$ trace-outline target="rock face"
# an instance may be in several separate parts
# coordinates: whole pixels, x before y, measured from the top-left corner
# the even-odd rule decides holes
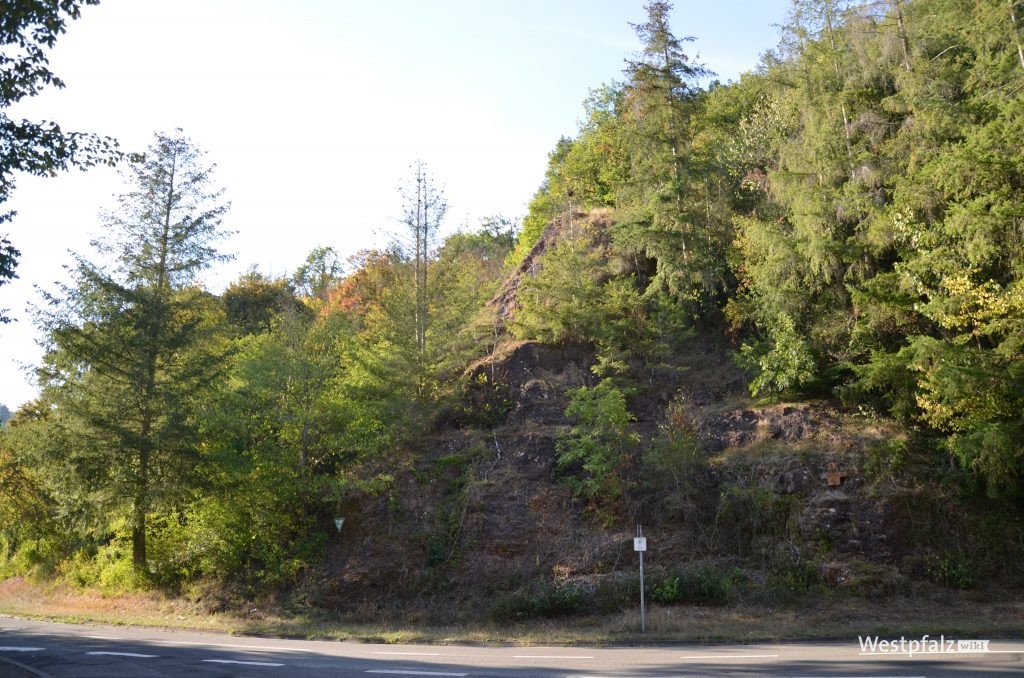
[[[896,563],[906,552],[906,535],[910,527],[906,501],[900,497],[868,497],[840,490],[831,490],[813,494],[797,517],[801,532],[808,541],[817,542],[819,547],[826,547],[835,555],[854,556],[867,561],[889,564]]]
[[[492,354],[473,363],[466,371],[470,382],[481,387],[488,385],[499,388],[508,402],[508,422],[515,424],[568,424],[563,412],[567,404],[565,391],[592,383],[591,366],[594,362],[593,349],[584,345],[551,346],[537,341],[509,341],[496,349]]]
[[[628,403],[644,441],[623,465],[632,494],[601,505],[574,495],[556,464],[557,441],[574,424],[565,415],[569,390],[593,383],[594,348],[587,345],[555,345],[509,339],[465,369],[466,388],[458,415],[412,445],[405,463],[394,470],[394,486],[384,494],[366,497],[355,507],[310,597],[323,607],[381,609],[433,605],[447,614],[451,601],[463,603],[476,615],[498,597],[528,591],[539,583],[584,582],[589,590],[627,585],[633,566],[631,539],[636,522],[643,522],[652,542],[646,561],[653,572],[667,572],[696,558],[741,568],[751,586],[765,585],[779,556],[815,559],[823,583],[840,589],[869,585],[880,595],[898,590],[904,575],[898,568],[912,550],[916,517],[910,508],[924,491],[919,483],[885,481],[865,473],[866,463],[897,430],[877,422],[865,424],[823,402],[753,406],[747,392],[748,376],[730,360],[724,328],[703,326],[662,366],[639,366],[644,382]],[[515,316],[519,283],[537,267],[543,254],[564,236],[566,225],[557,219],[489,304],[502,323]],[[695,459],[676,459],[663,466],[645,465],[669,412],[681,413],[697,441]],[[844,475],[840,484],[829,486],[825,475],[832,465]],[[608,231],[607,215],[573,215],[603,227]]]
[[[703,430],[704,444],[710,451],[716,452],[726,448],[743,446],[766,440],[775,440],[783,442],[793,442],[838,432],[841,426],[835,415],[825,406],[818,404],[786,404],[756,409],[737,409],[723,414],[710,416],[704,422]]]

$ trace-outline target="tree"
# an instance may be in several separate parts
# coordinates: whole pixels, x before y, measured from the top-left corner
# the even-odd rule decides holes
[[[669,2],[652,2],[646,7],[648,21],[633,26],[644,47],[639,57],[626,62],[627,81],[623,98],[623,131],[629,162],[628,178],[620,184],[616,202],[619,220],[616,242],[620,250],[649,258],[657,265],[651,292],[665,291],[680,301],[694,301],[723,287],[724,253],[730,232],[716,217],[718,209],[710,203],[714,194],[707,186],[712,173],[705,172],[692,150],[693,126],[702,95],[697,82],[712,73],[683,53],[682,44],[694,38],[678,38],[669,30]]]
[[[520,307],[510,325],[511,332],[520,339],[530,338],[554,344],[595,340],[600,327],[609,320],[601,312],[603,278],[608,276],[607,254],[605,248],[594,242],[592,231],[583,229],[576,238],[563,240],[544,253],[537,271],[523,278],[517,295]]]
[[[411,165],[412,175],[411,183],[401,190],[405,202],[402,222],[409,229],[413,248],[415,302],[414,307],[415,340],[418,351],[422,354],[426,352],[427,330],[429,323],[428,264],[431,258],[433,245],[448,208],[443,191],[437,188],[424,163],[418,160]]]
[[[252,268],[234,282],[230,284],[223,294],[222,298],[228,322],[234,326],[242,335],[263,333],[270,330],[275,317],[284,313],[303,313],[311,315],[311,311],[295,295],[295,291],[290,281],[283,279],[271,279]]]
[[[65,132],[54,122],[14,121],[5,111],[23,98],[36,96],[46,86],[61,88],[65,85],[49,68],[47,50],[53,47],[58,36],[66,31],[67,21],[79,18],[82,5],[97,5],[99,0],[7,0],[0,15],[0,39],[5,50],[0,56],[0,152],[0,205],[8,201],[15,186],[15,172],[25,172],[38,176],[47,176],[74,166],[85,168],[102,163],[112,164],[121,158],[115,140],[89,133]],[[5,235],[0,235],[0,286],[15,278],[15,270],[20,253]],[[11,221],[15,215],[14,211],[0,212],[0,224]],[[0,311],[0,323],[9,321]]]
[[[625,394],[616,387],[610,379],[603,379],[593,387],[582,387],[568,391],[570,402],[565,411],[566,416],[575,418],[576,423],[568,433],[557,441],[557,466],[564,468],[579,465],[584,474],[583,478],[573,478],[575,490],[595,502],[615,502],[623,496],[625,475],[641,437],[630,429],[630,424],[636,418],[628,411]]]
[[[68,481],[80,485],[92,500],[113,513],[124,511],[131,534],[133,564],[145,571],[147,515],[169,505],[189,488],[198,446],[192,415],[199,395],[219,373],[223,353],[216,340],[222,321],[217,300],[194,284],[197,273],[226,258],[214,246],[224,234],[219,227],[228,205],[220,201],[221,191],[211,191],[212,167],[204,166],[201,154],[179,129],[174,136],[158,134],[142,161],[132,164],[125,174],[133,189],[121,196],[118,210],[106,215],[107,237],[92,244],[109,259],[106,266],[75,255],[76,266],[69,272],[73,282],[46,296],[48,307],[40,310],[39,319],[49,349],[39,374],[54,417],[69,438],[68,447],[46,451],[64,459],[72,474]]]
[[[316,299],[322,302],[327,300],[329,290],[343,279],[344,266],[338,254],[332,247],[324,246],[318,246],[311,251],[304,262],[294,273],[292,281],[298,294],[309,299]]]
[[[0,403],[0,425],[2,425],[8,421],[12,416],[12,414],[8,407],[4,404]]]

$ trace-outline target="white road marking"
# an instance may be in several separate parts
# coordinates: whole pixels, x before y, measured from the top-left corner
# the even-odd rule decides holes
[[[464,677],[469,673],[431,672],[407,670],[381,670],[368,670],[367,673],[376,674],[410,675],[419,676],[433,676]]]
[[[276,667],[280,667],[285,665],[282,663],[260,662],[233,660],[219,659],[207,659],[201,661],[212,663],[255,666]]]
[[[169,645],[184,645],[217,648],[238,648],[250,650],[261,650],[285,652],[318,652],[317,649],[296,648],[283,646],[270,646],[239,644],[215,643],[196,641],[153,640],[154,643]]]
[[[46,648],[38,647],[12,646],[8,646],[4,647],[0,647],[0,652],[35,652],[44,651]]]
[[[439,653],[421,652],[398,652],[378,651],[374,651],[370,654],[383,655],[390,655],[413,656],[440,656]]]
[[[102,640],[118,640],[118,638],[105,636],[95,636],[89,635],[87,636],[83,636],[84,638]]]
[[[159,656],[157,655],[136,653],[109,651],[93,651],[85,653],[88,655],[101,656],[116,656],[138,658],[155,658]]]
[[[687,660],[714,659],[736,659],[759,658],[776,658],[780,656],[777,654],[759,654],[739,655],[717,654],[715,655],[703,655],[681,656],[680,659]]]
[[[553,655],[516,655],[512,658],[533,659],[558,659],[571,660],[594,659],[594,656],[575,656]]]

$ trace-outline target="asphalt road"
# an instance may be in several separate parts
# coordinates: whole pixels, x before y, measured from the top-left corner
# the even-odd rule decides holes
[[[857,638],[847,642],[728,645],[666,645],[599,648],[575,647],[500,647],[457,645],[387,645],[346,642],[284,640],[142,628],[71,625],[0,617],[0,678],[118,678],[220,677],[299,678],[353,677],[368,678],[413,676],[467,678],[490,676],[502,678],[538,677],[685,676],[789,676],[811,678],[984,676],[991,678],[1024,674],[1024,641],[991,641],[987,651],[928,653],[864,653]]]

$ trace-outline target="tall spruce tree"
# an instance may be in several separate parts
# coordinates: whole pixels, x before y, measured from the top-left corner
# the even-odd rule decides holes
[[[51,415],[65,435],[55,437],[64,444],[45,451],[71,473],[65,481],[109,520],[124,515],[131,531],[133,564],[142,571],[147,565],[146,538],[147,516],[174,501],[189,489],[198,447],[192,418],[196,398],[218,373],[221,355],[214,343],[219,321],[219,305],[196,284],[196,274],[225,257],[214,247],[224,234],[219,225],[228,206],[210,186],[212,167],[205,165],[197,149],[179,130],[172,136],[158,134],[142,160],[125,171],[132,190],[121,196],[118,209],[105,217],[107,236],[92,243],[106,260],[100,264],[75,254],[76,265],[69,271],[72,282],[45,296],[49,306],[38,313],[48,349],[40,375],[45,397],[53,404]]]
[[[628,176],[619,187],[617,201],[620,224],[616,240],[620,249],[637,252],[652,259],[658,268],[651,291],[664,291],[681,300],[696,301],[721,285],[726,238],[704,202],[705,190],[699,159],[692,152],[693,125],[700,101],[699,79],[712,75],[703,65],[691,59],[683,50],[683,44],[694,38],[676,38],[669,26],[670,3],[658,1],[647,4],[647,22],[633,26],[644,47],[636,59],[627,60],[625,74],[628,78],[623,99],[624,131],[630,164]]]

